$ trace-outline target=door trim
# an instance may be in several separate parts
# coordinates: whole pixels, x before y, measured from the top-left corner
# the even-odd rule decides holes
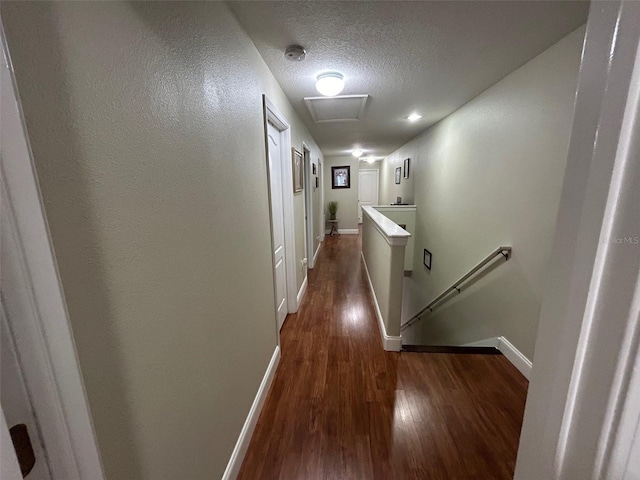
[[[286,291],[288,313],[294,313],[298,310],[297,293],[296,268],[295,241],[293,179],[291,156],[291,130],[290,125],[286,119],[269,99],[266,95],[263,95],[264,122],[265,136],[265,148],[268,149],[267,138],[267,123],[271,122],[281,133],[281,140],[280,144],[282,164],[283,207],[286,277],[287,286]],[[271,251],[273,256],[273,218],[269,212],[272,235],[272,245]],[[267,172],[269,176],[268,159],[268,150],[265,150]],[[269,206],[271,203],[271,194],[269,189]],[[271,185],[268,180],[267,185]]]
[[[532,371],[514,479],[519,480],[553,480],[637,478],[640,443],[640,377],[638,373],[640,289],[640,265],[637,206],[640,193],[640,165],[636,160],[640,147],[640,30],[640,5],[637,1],[612,1],[591,3],[583,49],[566,170],[546,288],[542,303]]]
[[[22,480],[22,474],[13,448],[8,426],[7,425],[4,414],[0,408],[0,477],[4,480]]]
[[[305,244],[307,263],[308,268],[311,269],[314,267],[314,235],[313,228],[314,224],[313,203],[313,190],[314,186],[313,181],[311,149],[304,141],[303,144],[304,180],[305,216]]]
[[[13,254],[21,257],[28,288],[25,292],[36,314],[20,323],[20,349],[30,352],[22,366],[27,384],[34,390],[30,392],[31,397],[39,396],[39,405],[46,404],[46,409],[35,407],[39,423],[42,427],[52,471],[63,471],[66,479],[80,480],[89,478],[103,480],[104,474],[70,324],[40,192],[27,133],[4,31],[0,21],[0,38],[2,45],[1,85],[2,93],[1,111],[2,121],[2,195],[6,205],[4,222],[11,220],[14,226],[13,233],[19,248]],[[55,436],[56,441],[50,441],[46,431]],[[37,362],[38,369],[34,371]]]
[[[314,255],[314,262],[321,247],[324,240],[325,232],[324,234],[326,224],[325,215],[324,192],[324,161],[319,157],[317,158],[318,164],[317,168],[320,193],[319,191],[319,211],[320,213],[318,221],[318,230],[320,237],[320,243],[317,250]]]

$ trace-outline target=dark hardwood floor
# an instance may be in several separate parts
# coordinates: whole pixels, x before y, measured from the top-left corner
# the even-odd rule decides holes
[[[244,480],[280,479],[284,480],[451,479],[512,479],[527,387],[527,380],[501,355],[402,353],[385,352],[382,348],[376,318],[360,259],[358,235],[326,237],[316,268],[310,271],[308,289],[298,314],[288,316],[281,332],[282,357],[238,478]]]

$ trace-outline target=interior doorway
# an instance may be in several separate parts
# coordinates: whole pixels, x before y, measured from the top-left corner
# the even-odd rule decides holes
[[[1,93],[0,114],[2,120],[0,128],[0,269],[3,275],[0,290],[1,383],[0,392],[0,477],[4,480],[64,478],[70,480],[93,479],[102,480],[104,476],[68,316],[38,185],[31,153],[4,33],[0,24],[1,55],[0,66]]]
[[[277,327],[279,331],[283,324],[287,314],[297,312],[297,301],[295,265],[295,250],[293,196],[293,176],[290,158],[291,152],[290,126],[285,118],[269,100],[266,96],[262,96],[264,100],[266,142],[270,198],[270,209],[272,232],[272,244],[273,268]]]
[[[288,311],[287,298],[287,284],[284,225],[283,178],[283,167],[281,147],[282,143],[281,133],[269,120],[267,128],[267,136],[269,172],[269,180],[271,196],[271,205],[273,264],[275,283],[275,290],[278,330],[282,327]]]
[[[314,246],[315,242],[314,231],[314,220],[313,199],[315,184],[314,166],[311,157],[311,151],[309,147],[303,143],[304,186],[305,210],[305,245],[308,269],[314,268]]]
[[[377,205],[379,201],[379,170],[375,169],[363,169],[358,172],[359,177],[358,188],[358,223],[362,223],[362,207],[365,206]]]

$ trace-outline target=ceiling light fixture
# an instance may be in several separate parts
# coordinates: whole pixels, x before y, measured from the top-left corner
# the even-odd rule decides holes
[[[373,157],[370,157],[366,159],[367,163],[372,164],[376,161],[375,160]]]
[[[422,118],[423,118],[423,116],[419,114],[415,113],[413,113],[406,117],[410,122],[414,122]]]
[[[317,76],[316,88],[320,94],[327,96],[335,96],[339,94],[344,88],[345,84],[343,74],[336,72],[327,72]]]
[[[357,158],[361,157],[363,155],[363,151],[359,149],[356,149],[352,151],[352,155]]]

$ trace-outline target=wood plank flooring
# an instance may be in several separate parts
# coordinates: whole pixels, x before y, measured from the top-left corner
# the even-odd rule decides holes
[[[281,331],[282,358],[253,436],[238,478],[242,480],[316,480],[512,479],[527,387],[527,380],[501,355],[406,353],[385,352],[382,348],[376,319],[360,259],[359,235],[326,237],[316,268],[310,271],[308,290],[298,313],[288,317]]]

